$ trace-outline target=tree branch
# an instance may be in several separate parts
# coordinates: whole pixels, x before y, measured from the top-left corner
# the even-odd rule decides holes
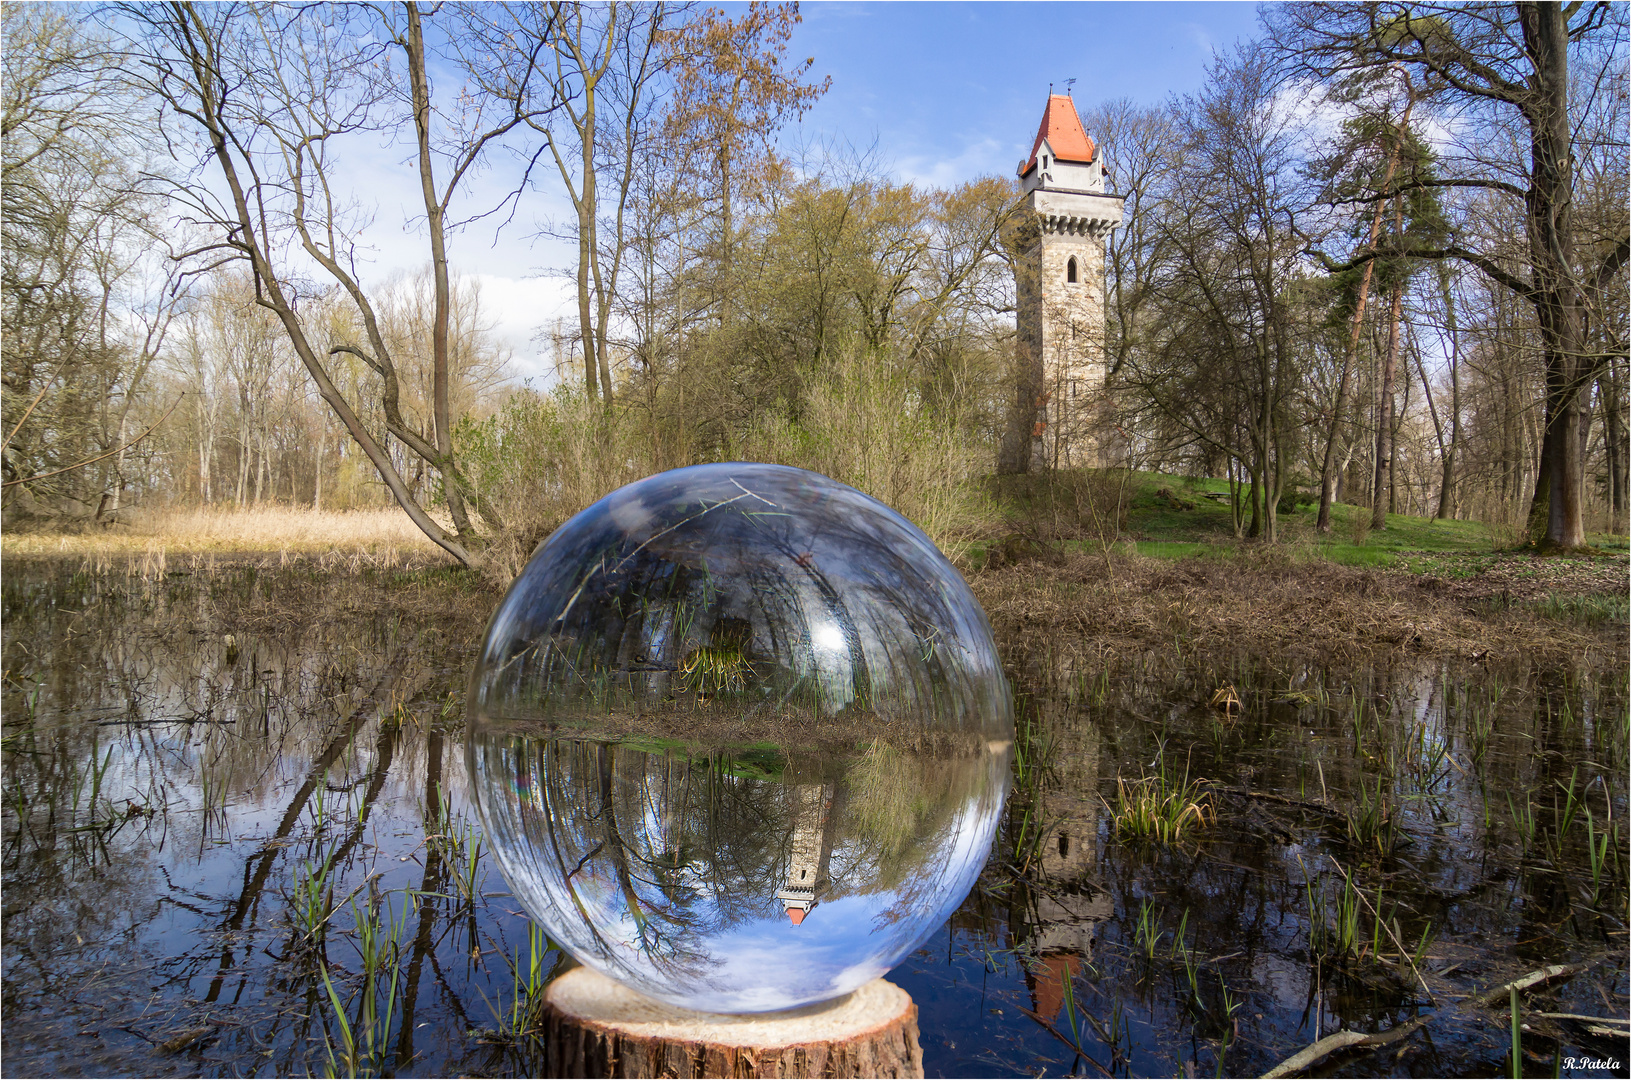
[[[143,440],[164,422],[186,396],[186,392],[180,392],[176,401],[161,417],[134,439],[115,449],[66,467],[30,477],[7,481],[0,487],[8,488],[18,485],[37,481],[71,471],[113,456]]]
[[[1615,247],[1604,260],[1598,270],[1594,280],[1595,288],[1600,291],[1605,288],[1615,275],[1626,263],[1631,254],[1631,233],[1618,239]]]

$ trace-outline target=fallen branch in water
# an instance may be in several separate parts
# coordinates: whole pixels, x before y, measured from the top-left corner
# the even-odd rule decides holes
[[[1199,780],[1198,784],[1203,784],[1220,793],[1241,798],[1268,802],[1310,810],[1341,819],[1346,816],[1342,810],[1327,803],[1293,798],[1274,793],[1254,791],[1224,784],[1219,781],[1207,780]]]
[[[1553,965],[1534,971],[1448,1009],[1437,1010],[1379,1033],[1367,1034],[1351,1031],[1341,1031],[1318,1041],[1263,1074],[1264,1080],[1287,1077],[1310,1067],[1334,1052],[1347,1048],[1374,1048],[1398,1042],[1445,1013],[1459,1013],[1478,1008],[1487,1008],[1516,991],[1524,991],[1541,984],[1572,976],[1594,966],[1610,954],[1604,953],[1584,961],[1569,965]]]

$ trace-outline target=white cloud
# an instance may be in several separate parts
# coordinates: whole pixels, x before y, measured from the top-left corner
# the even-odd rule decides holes
[[[1198,23],[1190,22],[1180,23],[1180,28],[1196,47],[1199,52],[1209,60],[1214,52],[1214,40],[1205,28]]]
[[[512,349],[514,370],[519,379],[531,378],[540,386],[551,380],[553,359],[548,353],[548,345],[532,341],[538,331],[556,317],[570,318],[576,293],[572,284],[563,278],[548,276],[517,277],[480,272],[471,274],[480,284],[482,309],[495,334]]]
[[[896,171],[900,178],[913,183],[931,187],[947,188],[985,174],[1010,175],[1019,159],[1009,160],[1012,140],[1000,140],[987,136],[966,144],[956,156],[949,158],[935,154],[916,154],[903,157],[898,161]]]

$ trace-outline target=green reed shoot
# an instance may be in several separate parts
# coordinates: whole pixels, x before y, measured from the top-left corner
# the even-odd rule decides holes
[[[1023,792],[1030,793],[1041,784],[1057,757],[1057,736],[1051,732],[1039,729],[1028,717],[1021,725],[1017,726],[1014,750],[1014,774],[1017,787]]]
[[[1355,751],[1357,753],[1361,750],[1364,740],[1365,718],[1366,707],[1364,701],[1356,695],[1349,699],[1349,725],[1353,735]]]
[[[1125,1062],[1130,1056],[1132,1045],[1131,1034],[1120,998],[1118,996],[1112,1004],[1107,1042],[1111,1045],[1113,1058]],[[1121,1047],[1125,1043],[1125,1048]]]
[[[1188,984],[1191,1000],[1197,1010],[1204,1012],[1205,1008],[1205,1003],[1199,991],[1199,968],[1196,962],[1194,949],[1185,947],[1182,951],[1180,957]]]
[[[1536,829],[1536,824],[1533,804],[1526,792],[1523,810],[1518,809],[1509,791],[1507,797],[1510,817],[1522,841],[1523,849],[1527,852],[1532,845]]]
[[[1575,795],[1579,769],[1576,765],[1566,789],[1561,781],[1557,781],[1558,788],[1565,790],[1565,802],[1560,816],[1554,805],[1554,821],[1560,841],[1570,830],[1584,802]]]
[[[1033,807],[1027,804],[1023,808],[1014,846],[1014,862],[1021,867],[1022,872],[1027,869],[1041,843],[1042,830],[1032,827]]]
[[[1500,688],[1496,686],[1487,700],[1480,702],[1470,700],[1470,696],[1463,698],[1463,710],[1466,721],[1466,728],[1464,744],[1469,756],[1475,764],[1481,764],[1487,752],[1494,729]]]
[[[348,1009],[333,986],[325,963],[320,965],[326,993],[341,1035],[342,1055],[336,1060],[332,1046],[328,1047],[330,1073],[348,1076],[384,1074],[391,1030],[395,1021],[395,1009],[401,972],[401,942],[406,939],[408,917],[412,904],[403,903],[399,917],[391,917],[392,906],[386,905],[386,919],[380,919],[379,898],[373,895],[365,906],[359,907],[353,898],[351,905],[356,946],[363,964],[361,998],[355,1020],[348,1018]],[[379,999],[379,979],[388,968],[390,974],[382,1012]]]
[[[1181,918],[1170,953],[1172,957],[1177,958],[1187,951],[1187,944],[1185,940],[1189,912],[1186,908]]]
[[[314,942],[322,937],[328,921],[334,910],[333,862],[338,848],[332,844],[320,860],[303,860],[296,869],[294,888],[290,900],[291,919],[305,942]]]
[[[346,1014],[346,1010],[333,986],[329,976],[326,963],[320,963],[319,968],[340,1034],[342,1043],[341,1057],[337,1061],[332,1046],[327,1046],[330,1076],[355,1076],[359,1075],[356,1041]]]
[[[1612,830],[1598,833],[1595,827],[1595,820],[1587,806],[1584,810],[1586,816],[1588,841],[1587,850],[1591,879],[1591,898],[1593,906],[1600,902],[1603,874],[1608,858],[1609,846]]]
[[[1385,931],[1381,912],[1383,904],[1382,900],[1383,886],[1378,883],[1372,928],[1371,947],[1371,956],[1378,956],[1382,951],[1382,937]]]
[[[1316,957],[1339,959],[1357,955],[1361,939],[1360,928],[1361,903],[1357,891],[1351,880],[1345,880],[1343,890],[1336,900],[1334,920],[1328,919],[1324,879],[1305,878],[1305,895],[1309,913],[1309,951]]]
[[[1235,997],[1220,973],[1218,979],[1220,987],[1220,995],[1224,1010],[1224,1019],[1231,1019],[1246,1003],[1245,997]]]
[[[1332,939],[1333,955],[1340,956],[1357,955],[1360,938],[1359,932],[1360,920],[1360,903],[1356,888],[1350,880],[1346,880],[1337,904],[1335,928]]]
[[[449,870],[452,882],[460,898],[467,904],[474,904],[486,874],[481,865],[483,850],[480,832],[460,815],[454,813],[445,791],[439,793],[437,804],[432,813],[431,831],[426,837],[426,844],[439,855]]]
[[[1385,856],[1391,852],[1398,839],[1398,825],[1390,801],[1383,791],[1383,778],[1377,777],[1374,793],[1361,781],[1358,791],[1359,801],[1354,811],[1345,816],[1349,838],[1362,850],[1375,849],[1377,853]]]
[[[1520,1023],[1520,1014],[1518,1000],[1518,992],[1516,987],[1509,987],[1511,1046],[1511,1074],[1514,1080],[1522,1080],[1522,1069]]]
[[[548,979],[545,963],[551,944],[542,930],[534,924],[528,924],[528,956],[524,962],[518,946],[513,957],[507,958],[512,970],[512,991],[509,1006],[504,1008],[501,994],[499,1003],[486,999],[485,992],[476,987],[494,1015],[497,1030],[491,1033],[504,1042],[518,1041],[531,1033]]]
[[[1076,1003],[1074,999],[1074,977],[1067,967],[1061,974],[1065,1020],[1070,1039],[1080,1053],[1082,1037],[1082,1022],[1077,1016]]]
[[[1159,943],[1165,932],[1159,926],[1160,909],[1150,901],[1144,899],[1140,904],[1140,909],[1135,934],[1135,941],[1144,952],[1148,959],[1153,960]]]
[[[1077,681],[1077,700],[1090,704],[1095,707],[1103,707],[1108,700],[1111,681],[1110,665],[1106,663],[1100,670],[1096,676],[1084,674],[1079,675]]]
[[[450,863],[453,882],[467,903],[473,903],[478,898],[480,886],[485,876],[480,866],[482,854],[482,843],[475,831],[466,826],[461,846],[463,857],[457,861]]]

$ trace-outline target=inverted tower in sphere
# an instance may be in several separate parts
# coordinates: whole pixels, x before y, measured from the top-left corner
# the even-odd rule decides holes
[[[1070,95],[1050,95],[1029,157],[1017,170],[1025,203],[1004,237],[1015,258],[1018,317],[1018,389],[998,471],[1011,472],[1100,465],[1109,430],[1106,414],[1105,245],[1107,234],[1122,221],[1123,197],[1105,193],[1106,168],[1101,150],[1086,133]]]

